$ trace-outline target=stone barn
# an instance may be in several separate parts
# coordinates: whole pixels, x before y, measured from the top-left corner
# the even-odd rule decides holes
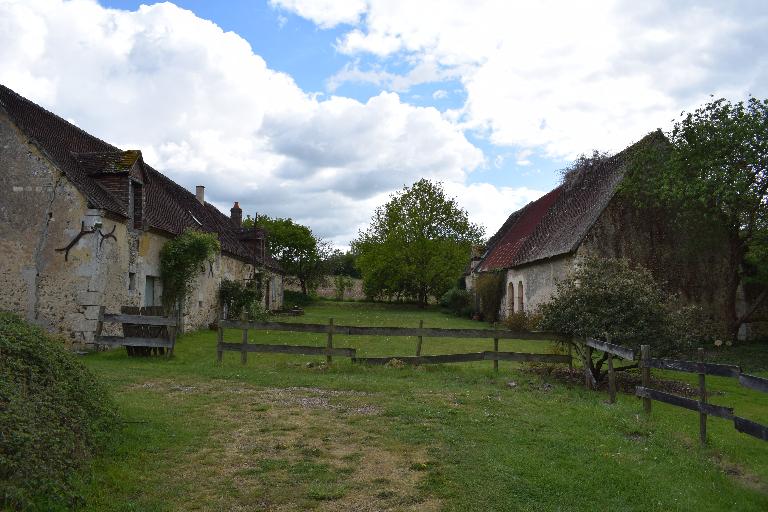
[[[471,289],[477,276],[485,272],[504,272],[506,281],[505,292],[501,313],[503,318],[513,312],[533,312],[553,295],[558,281],[566,278],[580,258],[591,256],[626,259],[650,269],[658,281],[666,284],[669,291],[679,293],[684,302],[699,304],[713,319],[725,326],[737,314],[748,307],[742,286],[735,295],[728,290],[728,269],[732,267],[723,233],[707,233],[708,242],[695,251],[682,248],[692,246],[684,242],[703,234],[686,232],[669,222],[663,211],[637,207],[619,191],[633,149],[642,144],[656,144],[665,141],[661,132],[654,132],[636,144],[609,158],[599,159],[594,163],[566,174],[561,185],[512,214],[488,243],[484,254],[474,257],[466,277],[467,287]]]
[[[265,254],[265,233],[261,229],[241,227],[242,211],[236,201],[228,217],[205,200],[203,185],[191,193],[145,163],[139,150],[124,151],[102,141],[0,84],[0,291],[0,309],[17,312],[32,322],[85,343],[92,340],[101,304],[110,312],[118,312],[121,306],[159,306],[162,293],[158,255],[164,243],[188,229],[218,234],[222,249],[214,264],[202,269],[183,309],[182,324],[185,331],[205,327],[216,318],[218,288],[223,279],[242,280],[256,279],[262,287],[266,307],[272,310],[282,308],[283,276],[279,266]]]

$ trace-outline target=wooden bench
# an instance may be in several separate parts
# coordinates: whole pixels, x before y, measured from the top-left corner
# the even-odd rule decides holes
[[[94,343],[98,346],[125,346],[129,356],[172,355],[175,346],[177,321],[173,318],[163,316],[163,310],[161,306],[144,307],[122,306],[120,314],[106,314],[103,305],[100,309]],[[104,323],[122,323],[123,336],[102,336],[102,332]]]

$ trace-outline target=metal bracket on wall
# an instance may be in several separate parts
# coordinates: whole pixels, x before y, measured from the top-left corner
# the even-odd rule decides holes
[[[58,248],[54,250],[61,252],[65,252],[65,261],[68,261],[68,254],[71,248],[84,236],[89,234],[98,233],[101,237],[99,244],[100,248],[102,243],[106,238],[111,238],[117,240],[114,235],[116,224],[113,228],[111,232],[105,235],[101,233],[100,228],[93,228],[87,231],[84,227],[84,223],[85,222],[81,221],[81,230],[75,237],[67,246],[63,248]]]

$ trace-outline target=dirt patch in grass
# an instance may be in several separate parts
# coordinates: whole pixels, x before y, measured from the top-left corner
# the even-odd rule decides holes
[[[175,504],[177,510],[234,510],[295,511],[303,510],[338,511],[438,510],[441,504],[424,490],[425,470],[429,462],[425,450],[411,446],[394,444],[386,439],[387,419],[381,416],[376,394],[306,387],[262,388],[244,386],[228,387],[225,382],[184,384],[161,381],[149,381],[132,387],[170,394],[202,393],[221,398],[208,407],[208,413],[215,420],[216,428],[203,449],[188,453],[177,467],[175,478],[186,482],[187,491]]]

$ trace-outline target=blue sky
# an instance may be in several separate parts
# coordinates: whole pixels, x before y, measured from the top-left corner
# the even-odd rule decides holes
[[[585,4],[561,0],[518,2],[506,0],[234,0],[230,1],[186,0],[161,3],[112,0],[0,0],[0,82],[119,147],[142,150],[145,160],[191,190],[205,184],[208,199],[225,212],[237,200],[247,212],[292,217],[340,247],[345,247],[391,193],[423,177],[443,182],[446,189],[491,236],[509,214],[558,184],[559,171],[581,153],[619,151],[656,128],[668,129],[681,111],[694,109],[714,95],[740,101],[749,95],[768,97],[768,4],[760,0],[709,1],[599,0]]]

